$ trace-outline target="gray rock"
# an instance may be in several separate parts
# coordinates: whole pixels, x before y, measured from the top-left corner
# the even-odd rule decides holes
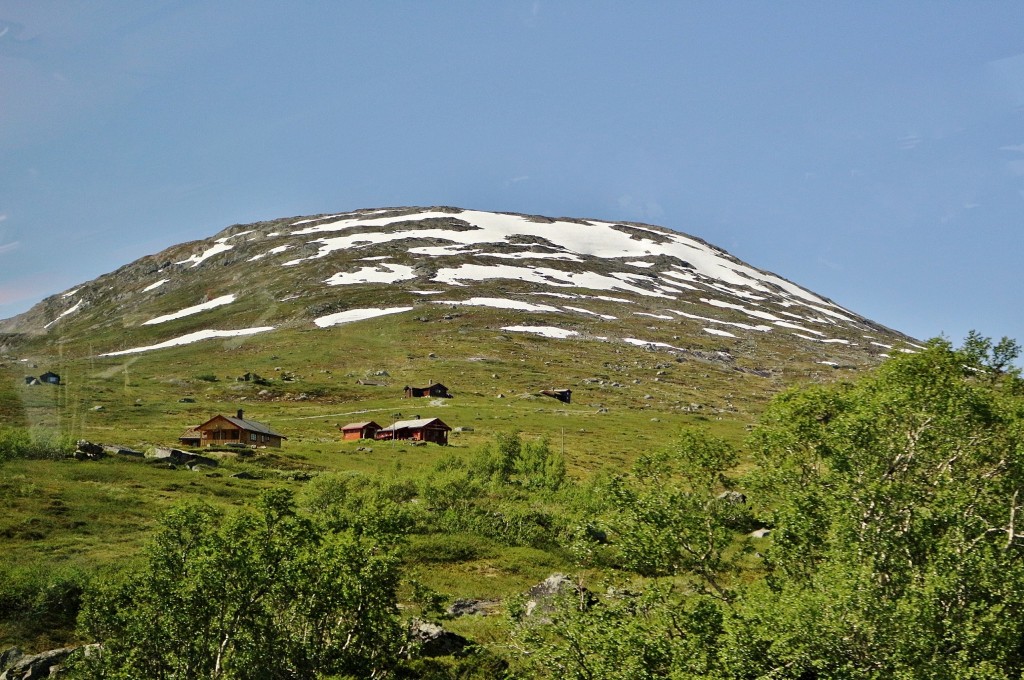
[[[142,452],[115,445],[106,445],[102,447],[107,454],[124,456],[129,457],[141,458],[145,456]]]
[[[243,471],[230,475],[230,477],[236,479],[249,480],[260,479],[255,475],[246,471]]]
[[[747,500],[745,494],[735,491],[729,490],[731,491],[724,491],[716,496],[717,500],[721,500],[734,505],[738,505],[745,504]]]
[[[457,599],[445,610],[448,615],[456,618],[461,616],[474,615],[486,616],[495,613],[500,604],[498,601],[492,600],[464,599]]]
[[[18,655],[9,657],[5,662],[9,665],[0,675],[0,680],[35,680],[42,678],[50,677],[59,673],[61,666],[72,653],[85,648],[78,646],[72,646],[45,651],[35,655],[25,655],[14,649]],[[96,648],[95,644],[88,647]]]
[[[409,639],[417,645],[418,656],[427,657],[432,657],[456,655],[460,653],[470,644],[469,640],[462,636],[447,630],[435,623],[415,619],[410,623],[409,634]]]
[[[528,598],[525,604],[525,616],[530,616],[553,613],[555,606],[555,600],[562,596],[573,594],[579,597],[581,606],[587,606],[593,603],[594,598],[592,593],[578,585],[565,575],[557,573],[550,576],[540,583],[530,588],[526,594]]]

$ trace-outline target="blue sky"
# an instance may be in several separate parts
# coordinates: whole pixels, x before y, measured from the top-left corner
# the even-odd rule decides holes
[[[23,311],[39,300],[175,243],[209,236],[227,225],[286,216],[395,205],[450,205],[476,209],[651,222],[691,233],[888,326],[922,339],[943,334],[958,342],[970,329],[1024,341],[1024,316],[1019,300],[1024,248],[1024,2],[579,2],[527,1],[405,2],[6,0],[0,7],[0,319]]]

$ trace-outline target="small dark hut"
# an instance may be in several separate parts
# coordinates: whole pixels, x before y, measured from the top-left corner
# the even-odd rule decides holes
[[[57,374],[49,371],[40,375],[39,378],[40,382],[48,384],[52,384],[56,385],[60,384],[61,380],[60,376]]]
[[[540,394],[554,398],[565,403],[571,403],[571,398],[572,390],[567,388],[565,389],[556,389],[542,390]]]
[[[453,398],[447,387],[440,383],[432,383],[425,387],[413,387],[407,386],[404,388],[405,396],[411,398],[420,397]]]

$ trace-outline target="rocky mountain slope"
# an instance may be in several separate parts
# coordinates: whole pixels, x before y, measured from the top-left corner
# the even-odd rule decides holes
[[[149,353],[185,344],[201,348],[209,339],[260,335],[263,342],[285,329],[324,329],[315,341],[328,341],[334,328],[385,315],[392,324],[421,321],[427,317],[484,312],[475,331],[493,334],[530,334],[561,342],[609,343],[681,355],[723,354],[752,370],[776,371],[795,359],[827,366],[869,366],[893,351],[914,349],[914,340],[873,322],[779,276],[758,269],[697,238],[652,225],[483,212],[446,207],[374,209],[229,227],[210,239],[177,245],[45,300],[23,314],[0,323],[0,332],[16,335],[40,347],[56,342],[73,355],[112,356]]]

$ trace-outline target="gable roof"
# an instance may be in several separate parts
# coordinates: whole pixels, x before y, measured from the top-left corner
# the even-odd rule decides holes
[[[402,429],[416,429],[425,427],[433,423],[437,423],[447,429],[452,429],[438,418],[425,418],[416,420],[398,421],[389,427],[382,428],[382,431],[396,431]]]
[[[229,416],[218,415],[197,426],[196,429],[200,429],[218,418],[222,418],[239,428],[246,431],[270,435],[286,439],[287,437],[275,431],[268,426],[256,421]]]
[[[368,421],[366,422],[352,423],[342,426],[340,429],[344,431],[347,430],[361,430],[367,427],[372,426],[376,427],[377,429],[381,429],[381,426],[374,421]]]

